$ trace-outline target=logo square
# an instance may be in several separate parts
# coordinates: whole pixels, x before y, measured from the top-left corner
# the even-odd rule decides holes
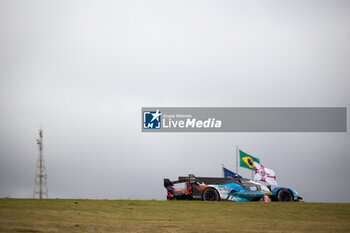
[[[143,128],[146,129],[160,129],[161,127],[161,111],[160,113],[158,109],[157,111],[144,111],[143,114]]]

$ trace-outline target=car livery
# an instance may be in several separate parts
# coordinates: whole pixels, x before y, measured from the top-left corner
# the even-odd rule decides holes
[[[303,198],[294,190],[287,187],[277,187],[271,190],[271,189],[257,182],[243,178],[232,178],[210,177],[196,177],[191,174],[187,177],[181,177],[176,181],[171,181],[168,179],[164,179],[164,186],[167,190],[167,199],[172,200],[193,200],[216,201],[235,201],[239,202],[248,201],[259,201],[264,199],[264,196],[269,196],[271,201],[283,201],[287,202],[294,201],[299,201]],[[180,189],[175,189],[174,185],[183,183],[185,187]]]

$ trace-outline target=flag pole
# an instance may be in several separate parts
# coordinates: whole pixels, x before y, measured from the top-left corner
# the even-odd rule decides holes
[[[236,146],[236,173],[238,176],[238,146]]]
[[[224,168],[224,164],[222,162],[222,171],[223,177],[225,177]]]

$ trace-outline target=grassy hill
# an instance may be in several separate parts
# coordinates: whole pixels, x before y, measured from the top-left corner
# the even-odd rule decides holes
[[[222,202],[182,201],[150,201],[116,200],[78,200],[56,199],[43,200],[23,199],[0,199],[0,232],[214,232],[319,232],[350,232],[350,204],[310,203],[272,203],[256,202],[244,203]]]

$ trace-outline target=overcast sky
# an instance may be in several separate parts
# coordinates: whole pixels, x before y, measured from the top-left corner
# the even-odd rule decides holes
[[[38,152],[36,142],[39,126],[44,129],[44,156],[47,167],[49,198],[165,199],[166,193],[163,187],[163,177],[173,179],[191,173],[201,176],[222,176],[221,163],[231,169],[235,169],[235,146],[239,144],[244,151],[260,158],[262,164],[276,172],[278,184],[295,188],[309,202],[350,202],[350,168],[350,133],[141,133],[141,107],[350,107],[350,1],[113,1],[26,1],[0,0],[0,197],[32,197]],[[241,168],[240,173],[245,176],[251,176],[247,169]]]

